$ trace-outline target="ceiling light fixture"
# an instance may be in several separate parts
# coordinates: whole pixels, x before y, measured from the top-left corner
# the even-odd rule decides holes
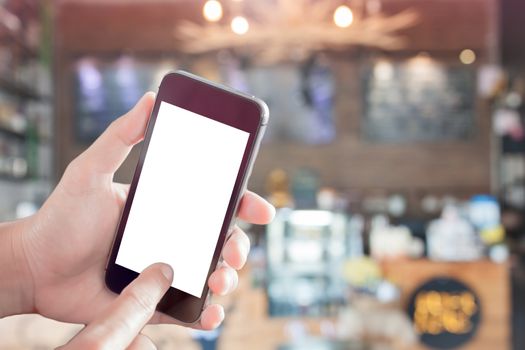
[[[334,12],[333,19],[335,24],[339,27],[342,28],[346,28],[350,26],[353,22],[354,17],[353,14],[352,10],[347,6],[343,5],[340,5]]]
[[[203,7],[203,15],[205,19],[211,22],[215,22],[219,21],[222,17],[223,15],[223,11],[222,6],[220,2],[216,0],[208,0]]]
[[[231,24],[231,28],[234,33],[239,35],[243,35],[247,33],[249,30],[249,24],[248,20],[244,17],[240,16],[237,16],[232,19]]]
[[[238,51],[258,62],[266,64],[290,60],[301,60],[318,52],[345,50],[352,46],[369,46],[384,50],[399,50],[405,48],[409,43],[402,31],[419,23],[421,16],[417,11],[409,8],[394,14],[387,14],[380,12],[381,0],[367,0],[375,2],[373,11],[359,10],[358,6],[353,10],[343,4],[335,9],[333,1],[291,0],[272,0],[272,11],[268,11],[267,1],[222,1],[222,8],[228,4],[228,13],[235,14],[226,22],[215,23],[183,20],[177,23],[173,33],[178,43],[178,47],[185,53],[198,54],[226,49]],[[250,14],[251,17],[245,17],[240,14]],[[257,20],[248,22],[252,17]]]

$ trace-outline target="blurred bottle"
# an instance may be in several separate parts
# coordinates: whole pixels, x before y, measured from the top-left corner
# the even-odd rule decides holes
[[[317,194],[317,207],[322,210],[333,211],[336,209],[337,199],[337,193],[334,188],[326,187],[322,187]]]
[[[363,235],[364,227],[364,219],[362,215],[358,214],[353,214],[349,220],[348,227],[348,233],[347,240],[348,244],[347,249],[349,259],[350,258],[358,258],[364,255]]]
[[[293,200],[290,193],[289,186],[289,179],[287,173],[282,169],[275,169],[270,172],[267,178],[266,185],[269,196],[268,199],[272,205],[273,205],[277,208],[293,207]]]
[[[315,170],[307,168],[302,168],[297,170],[293,178],[292,185],[292,192],[296,209],[310,209],[317,208],[317,194],[319,190],[319,177]]]
[[[428,255],[430,259],[445,261],[470,261],[482,258],[483,248],[479,239],[471,223],[460,215],[459,208],[453,205],[447,205],[444,209],[441,218],[433,221],[429,225],[427,232]]]
[[[469,219],[477,230],[479,231],[482,241],[487,245],[494,245],[502,242],[505,237],[505,232],[501,223],[501,217],[499,203],[495,197],[488,195],[476,195],[470,200],[468,208]]]

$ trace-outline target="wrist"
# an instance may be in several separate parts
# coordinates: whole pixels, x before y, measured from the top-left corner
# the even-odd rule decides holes
[[[27,218],[21,220],[0,224],[0,317],[33,312],[33,285],[31,272],[28,266],[22,241],[24,232],[25,232],[31,218]]]

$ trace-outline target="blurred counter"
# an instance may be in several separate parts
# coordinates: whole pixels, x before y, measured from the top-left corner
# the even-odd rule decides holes
[[[483,350],[488,349],[510,349],[510,277],[508,264],[497,264],[487,260],[468,262],[435,262],[425,259],[412,260],[401,259],[381,262],[385,277],[401,289],[401,310],[408,311],[413,319],[421,316],[421,303],[427,298],[429,316],[436,316],[440,320],[436,325],[430,318],[426,319],[429,329],[420,329],[420,342],[408,347],[390,343],[386,344],[379,339],[366,339],[366,349],[374,349],[375,344],[387,349],[401,349],[420,350],[432,348],[441,349],[450,349],[454,348]],[[326,348],[336,348],[342,344],[331,344],[329,339],[338,339],[344,317],[268,317],[268,299],[263,289],[251,287],[249,281],[250,271],[244,271],[244,276],[240,280],[240,288],[230,300],[231,306],[219,342],[220,349],[245,349],[248,343],[251,349],[274,349],[285,348],[290,341],[303,338],[310,339],[323,338],[327,341]],[[379,309],[371,312],[381,312],[386,328],[392,327],[391,320],[387,309]],[[414,319],[416,330],[421,320]],[[354,347],[364,346],[357,343],[352,343]]]
[[[508,264],[497,264],[487,260],[468,262],[435,262],[424,259],[419,260],[402,260],[386,261],[382,263],[382,268],[386,277],[400,287],[402,294],[402,306],[413,312],[413,319],[417,311],[417,305],[409,305],[417,303],[417,291],[421,291],[421,286],[430,285],[437,286],[443,302],[445,297],[452,294],[443,291],[451,288],[456,289],[455,280],[469,289],[468,293],[475,296],[477,305],[476,315],[471,316],[474,320],[469,328],[456,332],[458,337],[472,337],[465,340],[463,349],[510,349],[510,272]],[[436,328],[430,338],[441,336],[441,340],[448,341],[453,337],[449,334],[447,339],[443,333],[449,332]],[[428,349],[422,345],[419,349]],[[440,314],[447,310],[439,310]],[[426,296],[430,295],[427,288]]]

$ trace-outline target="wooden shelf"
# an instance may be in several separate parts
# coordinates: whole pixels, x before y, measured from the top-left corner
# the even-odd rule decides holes
[[[0,28],[0,46],[9,47],[13,49],[18,51],[22,56],[22,60],[32,59],[36,59],[39,57],[39,53],[38,49],[27,46],[20,37]]]
[[[9,175],[4,174],[0,174],[0,181],[9,182],[21,183],[25,182],[30,179],[28,176],[22,177],[20,178]]]
[[[17,138],[21,140],[25,140],[26,138],[26,134],[22,132],[15,131],[13,130],[0,125],[0,134],[6,135]]]
[[[36,91],[30,87],[25,85],[3,77],[0,77],[0,90],[1,90],[24,99],[43,100],[47,99],[47,97],[41,95]]]

